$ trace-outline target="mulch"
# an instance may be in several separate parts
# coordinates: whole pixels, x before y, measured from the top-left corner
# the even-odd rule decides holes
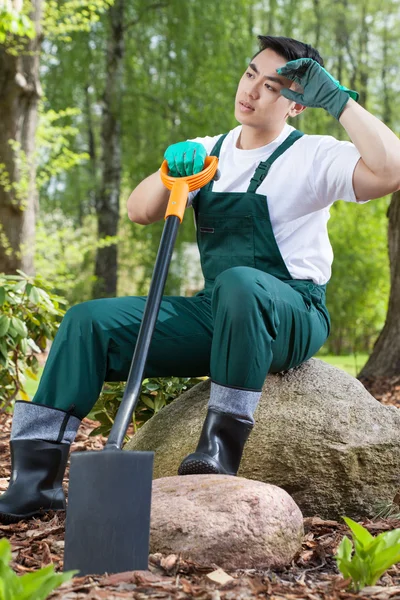
[[[245,600],[249,599],[294,600],[349,600],[353,598],[360,600],[375,600],[400,599],[400,563],[389,569],[376,585],[364,588],[360,593],[349,591],[349,580],[344,580],[337,569],[334,555],[341,540],[349,531],[345,523],[323,520],[316,516],[304,519],[305,535],[301,551],[286,569],[253,569],[226,571],[226,583],[221,582],[218,561],[209,565],[200,565],[179,555],[153,554],[149,556],[149,569],[145,571],[134,571],[112,575],[77,577],[64,584],[49,596],[49,600],[98,600],[143,599],[188,600],[194,598],[200,600]],[[30,573],[53,562],[56,571],[62,571],[63,563],[65,515],[63,511],[11,525],[0,525],[0,537],[8,538],[12,547],[12,568],[19,574]],[[375,397],[384,404],[400,407],[400,377],[389,380],[362,380],[364,384]],[[0,493],[7,488],[10,474],[8,441],[11,425],[11,417],[2,415],[0,422]],[[102,436],[89,437],[89,433],[98,424],[85,418],[71,451],[100,450],[106,441]],[[361,523],[374,535],[400,527],[400,515],[384,519],[366,520]]]

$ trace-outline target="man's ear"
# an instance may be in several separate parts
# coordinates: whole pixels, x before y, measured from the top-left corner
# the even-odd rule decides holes
[[[290,117],[295,117],[305,111],[307,107],[299,103],[295,103],[290,107],[288,115]]]

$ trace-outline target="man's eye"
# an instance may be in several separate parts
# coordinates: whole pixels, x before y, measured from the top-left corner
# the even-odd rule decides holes
[[[245,76],[252,77],[253,77],[253,74],[249,72],[244,73],[247,75]]]
[[[275,92],[275,89],[270,86],[269,84],[265,84],[265,87],[270,90],[274,92]]]

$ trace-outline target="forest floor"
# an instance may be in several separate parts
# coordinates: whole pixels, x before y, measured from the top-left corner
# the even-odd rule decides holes
[[[64,584],[50,596],[48,600],[110,600],[133,599],[184,600],[192,598],[203,600],[287,599],[292,600],[373,600],[400,599],[400,563],[390,568],[375,586],[368,587],[359,592],[348,591],[350,580],[344,580],[338,571],[333,557],[344,534],[350,533],[344,523],[323,520],[316,516],[304,519],[305,535],[301,551],[287,568],[281,570],[255,569],[228,571],[225,583],[217,580],[221,574],[217,561],[209,565],[199,565],[178,555],[150,554],[148,571],[135,571],[113,575],[77,577]],[[62,570],[63,561],[65,512],[50,513],[43,517],[11,525],[0,525],[0,537],[8,538],[12,547],[12,568],[21,575],[53,563],[57,572]],[[364,384],[375,397],[384,404],[400,406],[400,376],[391,380],[363,380]],[[0,418],[0,493],[7,488],[10,473],[8,442],[12,418],[3,414]],[[85,418],[73,447],[73,451],[98,450],[104,446],[105,438],[88,436],[96,423]],[[400,506],[398,513],[390,517],[361,522],[373,535],[396,528],[400,528]]]

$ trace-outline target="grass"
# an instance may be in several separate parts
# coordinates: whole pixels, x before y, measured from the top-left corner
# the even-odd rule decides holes
[[[320,359],[336,367],[345,371],[354,377],[358,374],[367,361],[368,357],[368,354],[351,354],[349,355],[336,356],[334,355],[317,355],[316,358]]]
[[[316,357],[332,365],[345,371],[355,377],[364,365],[368,358],[368,354],[358,354],[356,355],[352,354],[350,355],[337,356],[333,355],[317,355]],[[44,368],[40,368],[37,382],[27,377],[26,380],[25,388],[28,395],[32,399],[37,389],[42,372]]]

